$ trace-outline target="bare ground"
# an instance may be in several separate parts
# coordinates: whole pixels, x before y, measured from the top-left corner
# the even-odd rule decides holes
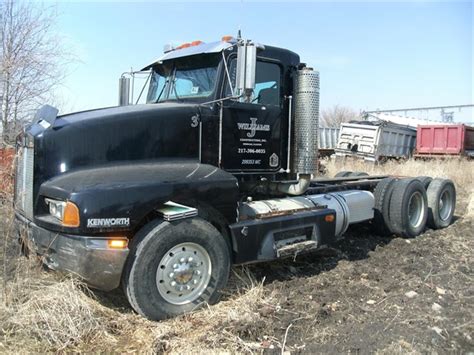
[[[79,282],[71,278],[42,270],[35,261],[19,256],[19,250],[9,234],[11,210],[4,208],[2,215],[3,279],[0,303],[0,352],[34,351],[136,351],[181,353],[198,352],[222,352],[251,353],[288,351],[292,353],[341,352],[417,353],[432,352],[437,353],[474,351],[474,257],[473,253],[474,215],[474,162],[454,161],[441,163],[425,162],[391,163],[381,167],[372,167],[357,163],[345,167],[329,162],[327,166],[330,176],[339,170],[361,170],[378,173],[445,176],[454,179],[459,190],[455,224],[443,230],[429,231],[414,239],[384,238],[373,235],[369,225],[360,225],[350,231],[345,239],[328,250],[277,262],[235,268],[221,303],[174,319],[160,322],[150,322],[134,314],[119,291],[108,293],[92,292]]]

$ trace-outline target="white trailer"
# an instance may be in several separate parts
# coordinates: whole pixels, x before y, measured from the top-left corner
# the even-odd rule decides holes
[[[319,132],[318,147],[319,153],[321,157],[333,155],[334,151],[337,146],[338,138],[340,129],[335,127],[319,127],[318,134]]]
[[[375,162],[391,158],[408,158],[411,156],[416,144],[416,130],[412,127],[397,124],[390,122],[383,121],[373,122],[366,121],[360,122],[343,123],[341,126],[337,146],[335,150],[336,157],[355,157],[370,161]]]

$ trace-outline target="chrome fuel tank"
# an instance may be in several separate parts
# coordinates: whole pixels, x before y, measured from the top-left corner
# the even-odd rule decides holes
[[[284,215],[288,215],[307,210],[313,210],[329,208],[335,210],[336,214],[336,236],[341,236],[347,229],[349,225],[372,219],[374,215],[374,197],[372,193],[368,191],[352,190],[347,191],[335,192],[324,194],[313,195],[254,201],[242,203],[239,207],[239,220],[256,219],[261,219]]]

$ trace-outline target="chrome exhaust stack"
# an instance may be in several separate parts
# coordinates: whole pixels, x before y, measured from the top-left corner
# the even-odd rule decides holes
[[[318,137],[319,115],[319,93],[320,87],[319,72],[306,67],[297,71],[294,83],[294,102],[295,142],[293,150],[294,155],[293,162],[293,172],[297,174],[298,178],[298,183],[286,182],[282,182],[276,183],[270,186],[270,190],[289,195],[300,195],[306,192],[310,185],[312,177],[315,176],[318,169]]]
[[[319,97],[320,85],[319,72],[306,67],[296,72],[295,85],[294,117],[295,127],[294,172],[300,175],[315,175],[318,169],[318,136],[319,114]]]

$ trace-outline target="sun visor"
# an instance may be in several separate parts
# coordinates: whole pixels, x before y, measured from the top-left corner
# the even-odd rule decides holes
[[[148,70],[155,64],[168,60],[184,57],[202,54],[213,53],[218,53],[236,44],[222,41],[217,41],[219,42],[205,43],[185,48],[172,50],[164,54],[159,58],[152,63],[143,68],[142,71]]]

